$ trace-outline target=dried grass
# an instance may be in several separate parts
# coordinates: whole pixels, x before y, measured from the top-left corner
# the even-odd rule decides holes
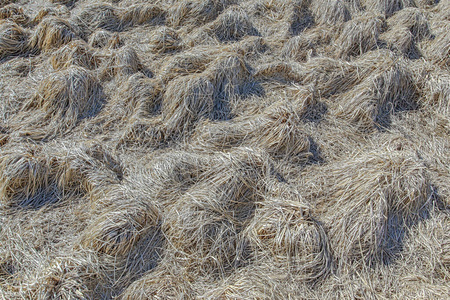
[[[55,17],[49,17],[51,18],[46,18],[40,22],[30,39],[30,48],[35,52],[43,51],[44,52],[50,52],[70,42],[76,38],[76,34],[74,29],[70,23],[63,19]]]
[[[53,53],[51,60],[52,67],[56,70],[66,69],[73,65],[82,67],[86,69],[95,69],[100,65],[100,60],[92,49],[84,42],[80,40],[76,40],[69,43]]]
[[[127,77],[132,75],[144,69],[139,57],[134,48],[127,46],[112,51],[106,58],[104,62],[101,67],[101,73],[100,78],[104,80],[108,80],[114,77]]]
[[[166,12],[157,5],[147,4],[142,5],[134,5],[126,9],[126,11],[121,14],[121,26],[124,28],[146,24],[155,25],[159,25],[163,23],[165,19]]]
[[[19,25],[26,26],[29,22],[30,18],[23,12],[23,8],[15,4],[10,4],[0,8],[0,19],[8,19],[14,22]]]
[[[177,33],[173,29],[163,26],[153,31],[150,37],[150,46],[153,52],[158,53],[162,53],[174,51],[178,50],[180,47],[180,40]]]
[[[14,23],[2,21],[0,23],[0,60],[14,55],[19,55],[27,52],[28,48],[28,39],[29,35],[27,31],[22,28]]]
[[[92,47],[97,48],[103,48],[108,47],[106,48],[114,49],[118,48],[121,44],[120,39],[118,33],[112,33],[106,30],[97,30],[91,34],[89,38],[88,44]]]
[[[321,0],[312,2],[312,10],[314,14],[316,22],[320,24],[326,24],[330,26],[341,24],[350,20],[351,16],[350,12],[345,4],[345,1],[339,0]]]
[[[239,40],[247,35],[252,35],[254,31],[253,27],[246,12],[241,8],[237,6],[231,6],[221,14],[209,25],[206,27],[221,41],[232,41]]]
[[[394,13],[407,7],[414,7],[416,3],[412,0],[392,0],[394,1],[388,0],[362,0],[362,4],[365,5],[366,9],[373,12],[380,13],[386,16],[387,17],[392,16]]]

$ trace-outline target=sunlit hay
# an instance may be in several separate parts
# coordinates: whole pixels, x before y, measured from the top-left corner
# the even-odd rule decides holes
[[[450,24],[446,23],[443,27],[439,29],[434,39],[425,43],[421,48],[426,59],[441,67],[450,67]]]
[[[420,10],[420,9],[412,7],[408,7],[399,11],[387,20],[388,25],[390,28],[397,27],[404,27],[408,29],[411,33],[415,41],[419,41],[425,38],[430,38],[430,32],[427,15]]]
[[[69,43],[53,53],[51,58],[51,62],[53,69],[57,70],[66,69],[73,65],[82,67],[88,69],[95,69],[100,65],[100,60],[95,53],[84,41],[80,40],[76,40]]]
[[[167,21],[172,27],[187,26],[189,27],[203,25],[208,22],[212,21],[227,7],[231,4],[233,4],[237,1],[233,0],[183,0],[177,2],[169,8],[168,13]]]
[[[256,208],[254,217],[249,225],[246,229],[246,233],[249,239],[257,260],[258,259],[262,260],[267,256],[274,262],[275,266],[287,272],[292,272],[298,274],[304,281],[315,281],[325,276],[330,270],[332,260],[327,237],[325,231],[320,223],[309,215],[309,206],[300,202],[277,198],[264,201]]]
[[[123,167],[119,159],[107,149],[98,144],[88,145],[90,144],[84,144],[80,146],[59,144],[56,144],[57,150],[53,150],[53,156],[56,160],[58,165],[55,169],[57,185],[61,193],[66,194],[86,194],[90,196],[92,201],[96,201],[95,197],[99,194],[97,189],[108,189],[110,185],[119,183],[123,177]],[[51,151],[53,144],[48,144],[49,152]]]
[[[29,25],[34,26],[40,23],[44,18],[52,16],[55,17],[65,18],[70,16],[70,12],[69,11],[66,7],[60,6],[58,7],[47,7],[40,9],[29,24]]]
[[[168,82],[176,77],[182,75],[186,75],[194,73],[199,73],[203,72],[211,61],[216,57],[217,57],[221,50],[220,49],[207,47],[202,46],[194,48],[189,51],[185,51],[181,53],[175,55],[169,58],[166,63],[163,64],[161,68],[162,76],[164,82]]]
[[[303,67],[296,63],[288,62],[283,62],[273,62],[265,64],[258,66],[253,75],[255,79],[264,80],[275,80],[283,82],[300,82],[302,79],[302,75]]]
[[[121,44],[120,38],[118,33],[112,33],[106,30],[97,30],[91,34],[89,38],[88,43],[91,47],[98,48],[105,48],[116,49],[120,47],[122,43]]]
[[[441,72],[436,72],[429,75],[425,82],[423,89],[427,101],[425,106],[428,106],[437,112],[445,115],[450,116],[450,75],[443,71]]]
[[[437,286],[440,282],[447,281],[450,275],[450,220],[448,214],[444,213],[438,213],[430,219],[420,223],[414,228],[410,232],[403,251],[402,259],[396,262],[395,266],[397,271],[400,275],[407,276],[410,274],[421,274],[421,276],[412,276],[410,284],[411,290],[415,290],[418,285],[421,285],[421,282],[434,282]]]
[[[96,211],[96,215],[92,221],[86,228],[81,235],[81,245],[94,251],[108,254],[114,256],[123,256],[129,254],[138,241],[156,229],[160,222],[161,217],[159,211],[155,205],[140,197],[129,190],[124,186],[117,186],[106,192],[104,199],[100,199]]]
[[[301,122],[301,116],[297,114],[292,104],[281,101],[274,104],[265,110],[261,118],[257,119],[257,124],[250,143],[249,144],[259,145],[263,149],[276,158],[297,161],[306,161],[310,155],[310,142],[307,136],[302,129]]]
[[[361,0],[361,1],[364,7],[365,5],[366,10],[371,11],[376,13],[380,13],[388,17],[394,14],[395,12],[407,7],[412,7],[416,6],[414,0]]]
[[[28,51],[28,40],[29,36],[28,32],[19,26],[14,23],[5,21],[0,21],[0,60],[14,55],[19,55]]]
[[[245,93],[245,85],[250,77],[250,72],[246,64],[241,56],[234,54],[223,53],[210,63],[204,73],[207,79],[212,82],[214,89],[214,112],[212,117],[215,119],[229,119],[231,112],[230,104],[238,98],[243,93]]]
[[[31,284],[28,288],[27,293],[29,297],[36,299],[62,299],[66,300],[73,299],[79,300],[84,299],[91,299],[96,297],[95,293],[96,287],[102,280],[101,267],[96,259],[94,255],[84,256],[78,254],[77,257],[70,257],[68,256],[55,258],[40,270],[39,275]]]
[[[345,24],[342,31],[336,41],[338,49],[337,54],[339,57],[347,59],[353,56],[357,56],[362,54],[377,47],[379,34],[383,30],[384,24],[383,18],[369,14],[365,14],[346,23]]]
[[[66,5],[67,6],[71,6],[76,2],[79,0],[50,0],[51,3],[60,4]]]
[[[30,40],[30,48],[35,52],[43,51],[44,52],[49,52],[55,49],[57,49],[73,40],[76,36],[74,28],[65,20],[60,18],[54,17],[49,17],[40,22],[32,36]]]
[[[110,79],[115,76],[123,76],[127,77],[140,71],[143,70],[143,66],[141,62],[139,57],[133,47],[126,46],[116,50],[107,58],[105,62],[101,67],[101,79]]]
[[[303,32],[298,35],[291,38],[283,45],[281,56],[285,58],[289,58],[299,62],[301,61],[305,61],[312,56],[314,56],[320,51],[319,47],[330,43],[332,37],[335,33],[327,26],[317,26],[315,27]]]
[[[100,4],[93,4],[85,6],[73,19],[76,24],[82,29],[84,34],[88,36],[97,29],[103,29],[111,31],[119,31],[123,29],[120,15],[121,11],[117,8],[109,4],[102,3]]]
[[[156,299],[177,299],[184,300],[191,299],[198,292],[192,287],[194,279],[195,281],[194,275],[181,269],[176,266],[170,266],[171,262],[166,259],[163,264],[156,267],[155,270],[151,271],[129,285],[125,291],[121,295],[120,300],[144,300],[153,298]]]
[[[309,60],[303,67],[304,71],[301,75],[303,77],[301,83],[304,85],[312,85],[319,96],[324,97],[328,97],[345,92],[352,88],[367,76],[368,70],[373,71],[370,67],[365,68],[342,60],[325,57],[317,57]]]
[[[350,12],[345,4],[345,1],[339,0],[318,0],[320,1],[315,1],[311,4],[311,8],[313,12],[315,18],[315,22],[320,24],[337,25],[341,24],[350,20],[351,16]]]
[[[411,59],[415,59],[420,57],[420,53],[416,46],[413,35],[409,29],[405,27],[395,27],[381,35],[380,38],[391,50],[395,52],[405,56]]]
[[[239,234],[240,225],[238,220],[234,218],[232,212],[228,212],[221,203],[217,203],[216,195],[206,186],[190,190],[176,202],[168,212],[163,222],[162,229],[164,234],[168,240],[167,245],[168,249],[165,251],[174,252],[172,259],[181,263],[192,273],[201,275],[212,274],[222,275],[227,272],[235,266],[239,264],[239,260],[243,259],[243,241]]]
[[[1,202],[8,206],[13,205],[30,206],[39,207],[50,199],[45,199],[45,195],[38,195],[42,192],[49,192],[52,188],[51,183],[52,172],[50,163],[47,158],[42,152],[40,147],[33,145],[24,145],[3,149],[0,153],[0,170],[1,174],[0,181],[0,194],[2,198]]]
[[[70,131],[83,119],[91,117],[99,111],[102,105],[103,99],[102,89],[97,79],[88,71],[80,67],[72,66],[65,70],[53,73],[43,80],[39,85],[34,97],[25,103],[23,107],[24,114],[17,115],[13,125],[19,136],[24,136],[33,139],[48,139],[57,136],[64,135]]]
[[[157,5],[149,4],[137,4],[127,8],[122,14],[120,18],[121,20],[121,26],[124,28],[146,24],[154,25],[158,25],[162,24],[165,20],[166,12]]]
[[[163,97],[161,112],[165,130],[167,137],[174,137],[180,134],[189,132],[193,125],[202,118],[207,118],[211,116],[214,108],[214,87],[213,83],[202,75],[195,74],[177,78],[169,82],[165,93]]]
[[[315,177],[311,193],[316,195],[316,213],[322,216],[322,220],[326,228],[332,250],[341,268],[354,262],[357,266],[388,262],[395,258],[396,253],[401,250],[408,227],[426,217],[430,201],[431,188],[424,165],[419,161],[413,153],[405,152],[380,152],[355,156],[335,164],[324,170]]]
[[[244,38],[240,41],[236,43],[231,44],[226,50],[227,51],[234,52],[244,57],[245,58],[249,58],[256,57],[265,52],[268,48],[263,38],[255,36],[249,36]]]
[[[23,8],[15,4],[10,4],[0,8],[0,19],[8,19],[16,23],[17,24],[22,25],[24,26],[28,24],[30,19],[29,18],[23,11]]]
[[[172,52],[180,48],[180,39],[176,31],[168,27],[162,26],[152,31],[150,38],[150,47],[153,53],[163,53]]]
[[[372,74],[361,83],[351,90],[343,95],[336,116],[343,119],[348,120],[360,129],[364,131],[371,131],[378,127],[379,129],[389,127],[391,115],[397,112],[411,110],[418,108],[417,95],[418,92],[413,81],[412,76],[404,61],[392,62],[386,61],[386,65]]]
[[[187,36],[183,37],[182,46],[184,48],[189,48],[202,46],[203,47],[216,47],[220,45],[221,43],[220,41],[211,31],[204,27],[199,27],[201,28],[195,28],[190,32],[189,32]]]
[[[254,30],[253,26],[250,21],[248,16],[244,10],[238,6],[232,6],[220,14],[212,23],[207,25],[208,29],[212,31],[219,40],[223,42],[240,40],[242,38],[248,35],[254,35]]]

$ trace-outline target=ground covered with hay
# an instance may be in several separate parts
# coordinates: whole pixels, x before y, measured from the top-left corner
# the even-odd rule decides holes
[[[86,0],[0,0],[0,299],[445,299],[450,293],[450,2],[446,0],[168,0],[145,1],[115,0],[100,2]]]

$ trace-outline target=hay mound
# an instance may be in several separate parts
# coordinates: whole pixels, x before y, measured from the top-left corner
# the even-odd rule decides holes
[[[124,28],[146,24],[154,25],[158,25],[162,24],[165,20],[166,12],[158,6],[150,4],[143,5],[134,5],[126,9],[126,11],[122,13],[120,17],[121,25]]]
[[[14,23],[2,21],[0,21],[0,60],[14,55],[19,55],[27,52],[28,46],[28,33],[23,29]]]
[[[359,56],[370,50],[372,50],[377,47],[379,35],[383,28],[384,24],[382,17],[365,14],[346,23],[336,42],[338,46],[338,56],[342,58],[348,58],[352,56]]]
[[[339,117],[350,121],[361,129],[369,131],[378,128],[388,127],[390,124],[390,115],[396,112],[411,110],[418,108],[417,97],[417,90],[410,73],[404,62],[394,62],[387,63],[384,69],[378,70],[358,85],[352,90],[343,95],[342,102],[336,114]]]
[[[394,13],[407,7],[412,7],[416,6],[414,0],[362,0],[362,4],[367,8],[365,9],[376,13],[380,13],[388,17],[392,16]]]
[[[164,124],[164,128],[167,136],[175,136],[182,133],[188,132],[194,123],[202,118],[206,118],[210,117],[214,107],[214,87],[213,83],[201,75],[187,75],[189,76],[180,77],[170,82],[163,97],[161,113]],[[182,89],[178,88],[181,86],[185,87]]]
[[[30,48],[35,52],[43,51],[44,52],[50,52],[55,49],[57,49],[75,39],[76,35],[74,28],[65,20],[60,18],[54,17],[45,18],[37,27],[30,40]]]
[[[345,4],[345,1],[337,0],[321,0],[312,2],[312,9],[316,22],[320,24],[327,24],[331,26],[341,24],[350,20],[351,18],[351,14],[349,10]]]
[[[97,30],[91,34],[88,42],[91,47],[98,48],[105,48],[105,47],[113,49],[119,48],[121,44],[120,39],[118,33],[112,33],[106,30]]]
[[[81,236],[81,245],[97,252],[106,253],[113,256],[121,256],[129,254],[132,249],[138,242],[142,238],[147,235],[158,226],[160,218],[160,214],[158,210],[154,205],[147,203],[146,199],[141,199],[125,188],[119,186],[108,192],[103,200],[98,200],[100,203],[96,205],[100,208],[99,213],[84,231]]]
[[[364,264],[385,263],[395,258],[396,253],[401,250],[403,239],[408,227],[425,217],[428,209],[427,205],[430,201],[431,187],[423,164],[416,159],[414,155],[407,153],[383,153],[356,156],[332,166],[323,174],[324,178],[316,183],[318,188],[323,184],[329,187],[328,192],[320,195],[317,201],[317,211],[323,213],[332,251],[340,267],[344,267],[349,263]]]
[[[0,20],[3,19],[8,19],[16,23],[17,24],[25,26],[29,23],[30,18],[23,12],[23,8],[17,5],[13,4],[10,4],[0,8]]]
[[[450,67],[450,36],[449,32],[450,28],[450,25],[446,24],[437,33],[435,38],[431,41],[427,43],[423,46],[424,56],[429,60],[438,65],[442,67]]]
[[[309,57],[317,55],[320,50],[319,47],[330,43],[331,37],[335,33],[330,30],[329,26],[318,26],[315,28],[311,29],[291,38],[283,45],[282,52],[282,57],[292,59],[296,61],[306,61]]]
[[[86,69],[93,69],[97,68],[101,61],[96,56],[93,50],[90,49],[88,45],[84,42],[80,40],[76,40],[69,43],[61,48],[57,51],[52,54],[51,61],[52,67],[56,70],[66,69],[73,65],[82,67]]]
[[[96,78],[88,71],[80,67],[72,66],[65,70],[53,73],[42,81],[37,90],[35,96],[24,104],[23,109],[23,113],[17,115],[12,125],[19,136],[24,136],[34,139],[49,139],[57,136],[66,134],[72,130],[83,119],[88,118],[98,113],[102,105],[103,98],[102,89]]]
[[[150,37],[150,45],[152,52],[157,53],[164,53],[174,51],[179,49],[180,45],[180,40],[177,33],[173,29],[163,26],[153,31]]]
[[[1,172],[0,183],[0,192],[3,204],[8,205],[14,205],[38,207],[45,203],[48,199],[44,195],[51,190],[49,179],[52,173],[50,163],[43,154],[38,146],[27,145],[25,146],[2,149],[0,153],[0,168]]]
[[[331,256],[329,251],[328,240],[322,225],[309,216],[309,209],[307,205],[298,202],[290,201],[283,199],[267,199],[255,210],[255,216],[246,230],[257,257],[261,260],[268,256],[281,269],[286,269],[298,274],[306,281],[313,281],[322,277],[330,271],[331,263]]]
[[[109,4],[94,4],[85,6],[74,18],[74,23],[83,29],[84,36],[88,36],[97,29],[103,29],[111,31],[118,31],[122,30],[123,24],[121,20],[121,12],[115,7]]]
[[[101,79],[110,79],[115,76],[123,76],[127,77],[140,71],[143,70],[143,66],[134,48],[130,47],[124,47],[114,51],[109,55],[101,67]]]
[[[427,16],[420,9],[412,7],[408,7],[398,12],[391,17],[387,20],[388,26],[392,28],[397,26],[406,28],[410,31],[413,36],[415,41],[418,41],[424,38],[428,38],[430,35],[430,31]]]
[[[239,40],[245,36],[254,34],[254,30],[253,26],[250,21],[248,16],[245,11],[241,8],[237,6],[231,6],[221,14],[220,14],[216,20],[211,23],[208,27],[220,41],[234,41]]]

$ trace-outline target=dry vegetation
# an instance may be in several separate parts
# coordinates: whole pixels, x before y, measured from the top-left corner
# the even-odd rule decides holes
[[[0,299],[445,299],[450,293],[450,6],[449,0],[209,0],[108,1],[74,0],[0,0]]]

